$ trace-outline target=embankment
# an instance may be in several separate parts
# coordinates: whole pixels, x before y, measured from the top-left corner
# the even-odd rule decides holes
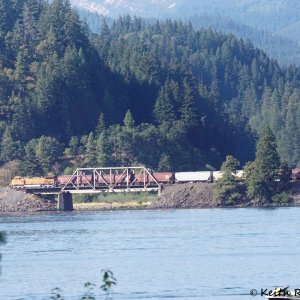
[[[169,186],[165,186],[160,196],[150,207],[154,209],[157,208],[161,209],[166,208],[183,208],[216,207],[221,204],[217,201],[214,201],[212,195],[212,185],[208,183],[201,183],[195,184],[190,183],[186,184],[180,184]]]
[[[56,202],[52,201],[46,200],[35,195],[27,194],[23,192],[14,190],[7,188],[0,188],[0,212],[26,212],[47,211],[51,211],[56,210]]]
[[[245,199],[243,199],[238,203],[230,205],[222,205],[221,201],[213,199],[213,195],[212,190],[213,184],[207,183],[191,183],[174,185],[170,186],[166,186],[162,192],[161,196],[153,203],[148,207],[154,209],[164,209],[169,208],[173,209],[184,208],[205,208],[224,207],[222,206],[231,207],[269,207],[292,206],[300,206],[300,181],[291,183],[288,191],[286,192],[290,195],[290,199],[288,203],[270,203],[258,201],[252,201]]]
[[[213,199],[212,190],[212,184],[208,183],[189,183],[185,184],[180,184],[169,186],[164,187],[161,195],[154,203],[150,205],[150,208],[154,209],[175,208],[201,208],[216,207],[220,206],[220,202]]]

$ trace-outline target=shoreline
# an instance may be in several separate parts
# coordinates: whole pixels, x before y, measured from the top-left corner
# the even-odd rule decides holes
[[[91,211],[116,211],[133,210],[131,211],[146,210],[152,211],[159,210],[177,210],[200,209],[244,209],[242,208],[249,209],[255,209],[257,208],[262,209],[266,209],[285,208],[300,207],[300,204],[287,204],[281,205],[277,204],[261,205],[248,205],[244,206],[240,205],[222,206],[200,207],[188,207],[180,208],[182,207],[174,208],[160,208],[148,206],[103,206],[102,204],[98,205],[97,203],[89,203],[91,204],[83,203],[79,203],[74,206],[74,211],[78,212]]]
[[[300,182],[292,183],[288,192],[290,195],[290,201],[286,203],[274,203],[249,201],[248,199],[241,199],[238,203],[225,205],[217,200],[213,199],[212,192],[213,185],[209,183],[191,183],[165,186],[162,193],[159,197],[153,194],[123,194],[99,195],[93,198],[89,196],[78,198],[74,197],[73,202],[74,211],[78,212],[83,211],[105,211],[128,210],[152,210],[175,209],[194,209],[217,208],[268,208],[291,207],[300,207]],[[36,212],[50,212],[57,211],[57,203],[54,199],[50,200],[22,192],[6,188],[0,189],[0,213],[7,213]]]
[[[198,207],[189,207],[179,208],[181,207],[173,208],[157,208],[149,206],[106,206],[98,205],[94,203],[86,204],[88,203],[79,203],[74,206],[74,210],[67,213],[77,212],[75,213],[86,212],[97,212],[130,211],[158,211],[181,210],[195,210],[218,209],[268,209],[291,208],[300,207],[300,204],[272,205],[274,204],[266,205],[261,205],[243,206],[239,205],[225,206]],[[66,213],[66,212],[53,209],[49,209],[47,210],[0,210],[0,215],[8,215],[12,214],[14,215],[33,214],[62,213]]]

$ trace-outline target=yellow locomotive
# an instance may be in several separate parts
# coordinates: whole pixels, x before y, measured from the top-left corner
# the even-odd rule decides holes
[[[55,178],[35,177],[25,177],[17,176],[13,178],[10,184],[10,187],[15,188],[15,189],[27,187],[28,188],[46,188],[55,187],[56,183],[56,179]]]

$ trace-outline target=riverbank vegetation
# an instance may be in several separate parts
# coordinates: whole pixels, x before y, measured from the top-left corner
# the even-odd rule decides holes
[[[86,203],[97,202],[95,203],[104,202],[109,203],[121,201],[127,202],[130,201],[144,202],[145,201],[152,201],[156,199],[157,197],[157,192],[141,192],[139,193],[123,193],[91,194],[75,194],[73,195],[73,199],[74,203],[80,203],[84,202]]]
[[[232,35],[224,35],[209,29],[194,30],[191,24],[168,20],[147,24],[142,18],[125,16],[119,18],[108,25],[104,20],[100,34],[92,34],[67,0],[55,0],[50,3],[36,0],[8,1],[0,0],[0,162],[5,166],[14,164],[18,167],[8,174],[33,175],[53,175],[72,172],[76,167],[145,165],[155,170],[189,171],[219,168],[226,156],[230,154],[237,158],[243,165],[254,158],[256,140],[265,125],[270,126],[278,142],[278,152],[282,160],[287,162],[290,167],[295,167],[299,160],[300,125],[298,116],[300,91],[300,71],[293,65],[282,69],[275,60],[271,60],[262,50],[254,48],[250,42],[238,39]]]
[[[255,161],[247,163],[244,169],[244,178],[239,179],[234,176],[239,166],[239,162],[232,156],[227,156],[226,160],[222,165],[221,169],[223,173],[222,178],[214,185],[213,189],[215,198],[222,201],[222,204],[229,205],[235,204],[247,199],[253,201],[257,205],[264,203],[270,203],[281,204],[288,203],[289,199],[289,195],[285,192],[289,189],[290,173],[287,164],[281,162],[277,149],[276,139],[270,128],[266,126],[263,130],[260,138],[257,144],[256,156]]]
[[[81,300],[90,300],[103,299],[107,300],[112,299],[109,297],[112,292],[112,288],[117,284],[117,281],[112,271],[108,270],[102,270],[102,280],[101,285],[98,289],[97,285],[92,283],[88,282],[84,284],[85,291],[83,295],[78,299]],[[60,288],[56,288],[52,290],[51,296],[50,300],[64,300],[65,298],[63,294],[63,292]],[[105,297],[99,296],[99,290],[101,290],[105,293]]]

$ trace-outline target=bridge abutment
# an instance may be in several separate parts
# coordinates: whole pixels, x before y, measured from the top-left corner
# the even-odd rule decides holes
[[[60,211],[73,211],[73,203],[72,194],[68,192],[62,192],[58,194],[57,209]]]

